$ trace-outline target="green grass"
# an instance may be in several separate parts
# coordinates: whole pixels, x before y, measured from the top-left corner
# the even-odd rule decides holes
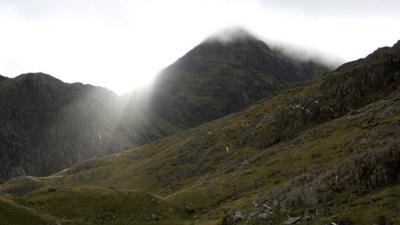
[[[37,212],[43,215],[48,215],[58,220],[62,224],[108,224],[116,224],[120,225],[131,224],[185,224],[185,220],[189,217],[183,211],[174,205],[163,200],[143,192],[124,190],[115,190],[91,186],[63,188],[56,188],[50,187],[40,189],[16,199],[20,204],[33,209]]]
[[[56,225],[51,220],[42,216],[38,214],[33,210],[29,208],[21,206],[17,204],[11,200],[0,196],[0,224],[3,225]]]

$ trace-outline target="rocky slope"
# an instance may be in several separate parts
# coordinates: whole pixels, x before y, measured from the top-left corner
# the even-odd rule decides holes
[[[8,178],[20,175],[48,175],[84,160],[120,151],[126,148],[143,144],[193,126],[228,114],[241,109],[257,100],[285,87],[292,83],[309,78],[320,71],[327,70],[324,66],[311,63],[298,63],[274,53],[266,44],[247,34],[227,44],[214,40],[209,40],[199,45],[160,74],[155,86],[147,92],[148,98],[144,100],[134,95],[121,97],[103,88],[79,84],[66,84],[55,78],[45,74],[25,74],[12,79],[0,77],[0,183]]]
[[[372,224],[383,225],[400,223],[400,176],[400,56],[400,42],[390,48],[381,48],[364,59],[346,64],[334,71],[295,86],[258,102],[247,109],[189,130],[119,154],[85,162],[48,177],[20,177],[1,185],[0,190],[8,207],[15,207],[15,216],[22,215],[28,210],[37,218],[48,217],[50,224],[163,224],[172,215],[175,219],[167,224],[202,224],[206,225],[255,224],[342,224]],[[144,194],[148,193],[177,208],[158,219],[144,216],[160,213],[153,208],[146,206],[136,220],[127,220],[119,204],[103,205],[91,204],[85,205],[86,211],[78,215],[68,207],[57,210],[58,205],[73,204],[67,199],[63,199],[65,191],[85,189],[93,186],[110,192],[126,190],[134,190]],[[83,204],[89,196],[96,198],[100,193],[84,193],[73,200],[74,205]],[[109,216],[109,221],[100,220],[105,216]]]

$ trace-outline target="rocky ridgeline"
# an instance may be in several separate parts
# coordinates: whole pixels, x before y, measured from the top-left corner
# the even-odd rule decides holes
[[[261,148],[266,148],[284,140],[287,140],[296,136],[307,126],[311,123],[318,124],[340,117],[351,111],[359,108],[388,95],[398,88],[400,84],[400,47],[396,45],[392,48],[383,48],[376,51],[365,59],[346,64],[322,78],[318,85],[308,84],[302,84],[307,87],[303,94],[295,93],[294,99],[288,100],[286,105],[280,104],[269,113],[262,118],[249,122],[266,131],[255,137],[249,137],[246,139],[253,140],[254,144]],[[253,135],[248,133],[243,135]]]
[[[320,124],[337,118],[348,122],[357,120],[357,124],[372,130],[369,134],[346,144],[351,145],[381,146],[373,148],[368,148],[365,152],[359,153],[332,168],[305,173],[259,196],[254,203],[241,211],[237,211],[225,217],[223,224],[273,224],[278,215],[287,215],[288,219],[284,224],[306,223],[315,217],[332,215],[329,209],[317,208],[323,203],[328,202],[346,192],[353,192],[361,195],[386,186],[400,182],[400,135],[389,131],[394,129],[400,125],[399,121],[388,123],[376,121],[383,118],[390,117],[393,113],[393,106],[400,103],[400,42],[390,48],[383,48],[379,49],[364,59],[349,63],[328,74],[313,88],[305,91],[305,95],[275,109],[263,118],[250,124],[257,124],[265,130],[262,135],[255,137],[253,142],[262,148],[267,148],[283,141],[288,141],[299,135],[309,124]],[[300,204],[308,206],[308,210],[299,215],[291,214],[292,209]],[[377,224],[381,225],[392,224],[387,218],[379,217]],[[328,224],[355,224],[349,220],[343,219]],[[374,130],[378,126],[383,126],[384,130],[379,132]]]

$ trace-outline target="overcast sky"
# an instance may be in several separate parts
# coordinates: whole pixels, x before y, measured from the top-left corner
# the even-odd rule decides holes
[[[125,92],[148,83],[158,71],[174,61],[211,34],[231,25],[240,25],[262,37],[268,42],[289,44],[303,48],[316,54],[324,54],[335,59],[348,61],[363,57],[378,47],[392,45],[400,38],[400,0],[337,0],[333,1],[311,0],[152,0],[0,0],[0,74],[11,77],[28,72],[46,72],[66,82],[81,82],[104,86],[119,93]]]

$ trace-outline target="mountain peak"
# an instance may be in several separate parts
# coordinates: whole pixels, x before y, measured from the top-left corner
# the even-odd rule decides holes
[[[53,80],[61,81],[56,78],[48,74],[40,72],[35,72],[37,73],[28,73],[22,74],[16,77],[18,79],[39,79],[48,80],[46,79]]]
[[[239,26],[233,26],[235,27],[230,27],[222,30],[216,33],[215,33],[205,40],[205,42],[213,42],[218,41],[224,43],[228,43],[240,41],[259,41],[259,38],[255,37],[257,36],[244,28]]]
[[[220,32],[201,43],[163,71],[159,75],[155,82],[157,91],[153,95],[153,108],[161,115],[165,115],[166,120],[173,124],[180,124],[183,128],[192,127],[237,111],[285,87],[291,83],[309,79],[320,71],[327,70],[323,66],[299,63],[276,53],[263,42],[246,30],[239,27],[234,27]]]
[[[19,90],[18,91],[27,95],[33,95],[33,93],[38,94],[36,95],[43,94],[47,96],[50,93],[58,92],[59,88],[65,85],[64,82],[50,75],[43,73],[26,73],[18,76],[12,79],[9,79],[9,82],[6,83],[8,88]]]
[[[38,73],[28,73],[22,74],[16,77],[15,80],[17,82],[21,82],[27,84],[38,84],[45,85],[43,84],[53,85],[57,85],[62,84],[64,83],[60,80],[48,74],[40,72],[36,72]]]

